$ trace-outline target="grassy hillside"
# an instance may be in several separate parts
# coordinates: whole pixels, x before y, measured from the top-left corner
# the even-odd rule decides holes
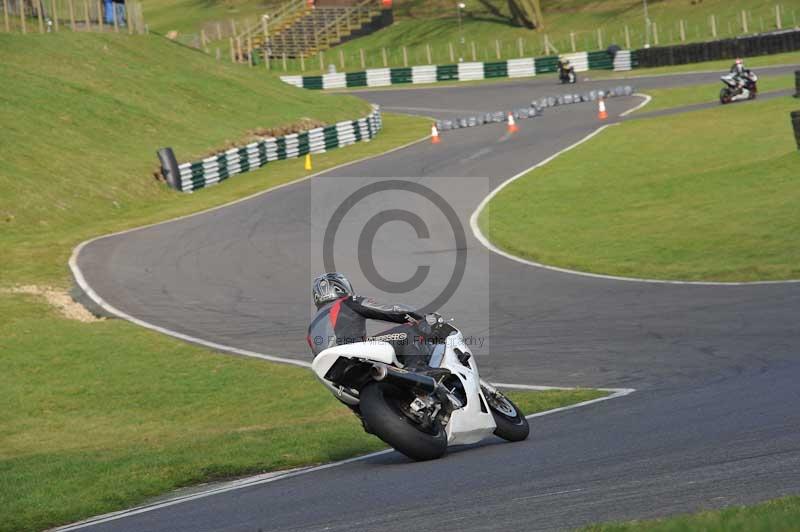
[[[427,64],[427,44],[431,47],[432,63],[450,63],[449,44],[453,45],[455,59],[471,60],[473,42],[478,60],[491,60],[497,58],[496,41],[500,41],[500,54],[503,59],[520,56],[518,39],[522,39],[524,55],[545,55],[543,39],[545,33],[559,52],[571,52],[573,37],[577,50],[594,50],[614,42],[625,47],[625,27],[628,27],[632,47],[637,48],[645,44],[645,28],[642,0],[542,0],[546,27],[540,32],[510,26],[506,0],[466,0],[460,29],[455,2],[448,0],[394,0],[395,24],[375,34],[352,41],[326,53],[326,63],[336,62],[339,67],[340,49],[345,58],[345,68],[352,70],[360,68],[360,49],[364,49],[367,67],[383,67],[383,47],[390,66],[403,66],[402,46],[408,47],[409,64]],[[800,23],[800,5],[794,0],[649,0],[649,17],[656,25],[659,45],[681,42],[679,21],[683,19],[686,41],[699,41],[712,39],[709,16],[715,14],[718,38],[743,34],[741,11],[747,11],[749,34],[776,28],[775,4],[781,5],[782,27],[790,27]],[[180,30],[183,42],[195,42],[202,26],[213,39],[217,22],[221,23],[224,36],[232,18],[239,24],[252,23],[263,13],[273,11],[279,0],[233,0],[198,3],[191,0],[144,0],[147,23],[157,31]],[[313,57],[306,66],[310,70],[319,70],[319,61]],[[290,61],[289,70],[299,70],[300,64]],[[227,41],[218,44],[226,50]]]
[[[0,147],[0,246],[3,250],[3,285],[11,274],[20,280],[53,282],[64,277],[64,261],[71,243],[164,209],[164,202],[187,204],[151,177],[157,165],[156,148],[172,146],[180,160],[186,161],[245,137],[251,129],[292,124],[303,118],[328,122],[361,116],[369,110],[367,104],[353,97],[325,95],[296,89],[266,75],[262,70],[219,64],[204,55],[154,36],[131,36],[63,33],[23,37],[0,34],[0,124]],[[53,243],[65,242],[57,261],[52,259]]]
[[[452,2],[421,1],[397,2],[398,20],[394,25],[371,35],[347,43],[328,53],[329,62],[338,61],[340,49],[344,53],[347,64],[360,66],[359,49],[364,49],[369,67],[383,66],[382,51],[385,47],[391,66],[402,65],[402,46],[408,46],[409,64],[427,64],[426,44],[431,46],[432,63],[450,63],[449,44],[454,47],[455,59],[473,60],[472,49],[474,43],[478,61],[497,59],[497,40],[499,44],[501,58],[520,57],[518,39],[522,39],[524,55],[545,55],[544,33],[559,52],[572,52],[571,32],[578,50],[592,50],[604,48],[613,42],[625,47],[625,27],[628,25],[632,48],[642,47],[645,43],[643,6],[641,0],[542,0],[546,27],[540,32],[510,26],[506,17],[506,2],[494,1],[502,16],[490,12],[479,0],[471,0],[464,11],[460,31],[456,10]],[[770,0],[675,0],[656,2],[650,0],[649,18],[656,23],[659,44],[680,43],[679,21],[684,20],[686,41],[711,40],[709,17],[713,13],[717,18],[718,37],[743,34],[739,16],[742,10],[746,10],[749,17],[749,33],[775,28],[775,2]],[[783,26],[789,26],[800,17],[800,4],[783,1]],[[601,34],[598,42],[598,28]]]

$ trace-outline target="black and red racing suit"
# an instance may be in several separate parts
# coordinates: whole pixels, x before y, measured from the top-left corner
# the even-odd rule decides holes
[[[365,341],[369,339],[386,341],[393,345],[400,361],[406,365],[420,363],[427,359],[413,355],[428,355],[428,350],[424,344],[423,337],[429,330],[423,316],[409,307],[401,305],[383,305],[373,299],[359,296],[345,296],[320,308],[309,326],[307,340],[312,352],[315,356],[324,350],[333,346]],[[372,338],[367,337],[366,323],[368,319],[394,323],[400,325]]]

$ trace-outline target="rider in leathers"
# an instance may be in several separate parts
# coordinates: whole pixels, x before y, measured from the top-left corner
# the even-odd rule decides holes
[[[737,84],[737,92],[741,93],[742,89],[745,85],[746,80],[748,79],[751,71],[745,67],[742,58],[737,58],[731,68],[730,73],[734,75],[734,79],[736,80]]]
[[[338,345],[371,340],[389,342],[395,349],[399,361],[408,367],[422,368],[427,367],[430,351],[430,341],[436,329],[444,320],[437,314],[422,315],[410,308],[402,305],[384,305],[370,298],[355,295],[348,279],[339,273],[327,273],[315,279],[312,288],[314,302],[318,310],[309,327],[307,341],[315,356],[325,349]],[[400,325],[375,337],[367,338],[366,321],[369,319],[394,323]]]

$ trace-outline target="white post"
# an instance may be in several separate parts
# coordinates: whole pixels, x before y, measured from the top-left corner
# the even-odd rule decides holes
[[[717,37],[717,30],[716,17],[713,13],[710,17],[712,35],[713,39]]]
[[[781,12],[781,6],[776,4],[775,8],[776,20],[776,25],[777,29],[781,29],[782,27]]]
[[[576,49],[575,34],[574,32],[570,32],[570,38],[571,48],[573,53],[577,51]]]

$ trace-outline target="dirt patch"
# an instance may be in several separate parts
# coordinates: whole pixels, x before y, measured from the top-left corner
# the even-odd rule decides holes
[[[91,322],[102,321],[102,318],[98,318],[91,314],[88,310],[78,303],[76,303],[66,291],[47,286],[23,285],[5,289],[0,289],[0,292],[32,295],[44,298],[49,304],[58,309],[64,317],[86,323]]]

